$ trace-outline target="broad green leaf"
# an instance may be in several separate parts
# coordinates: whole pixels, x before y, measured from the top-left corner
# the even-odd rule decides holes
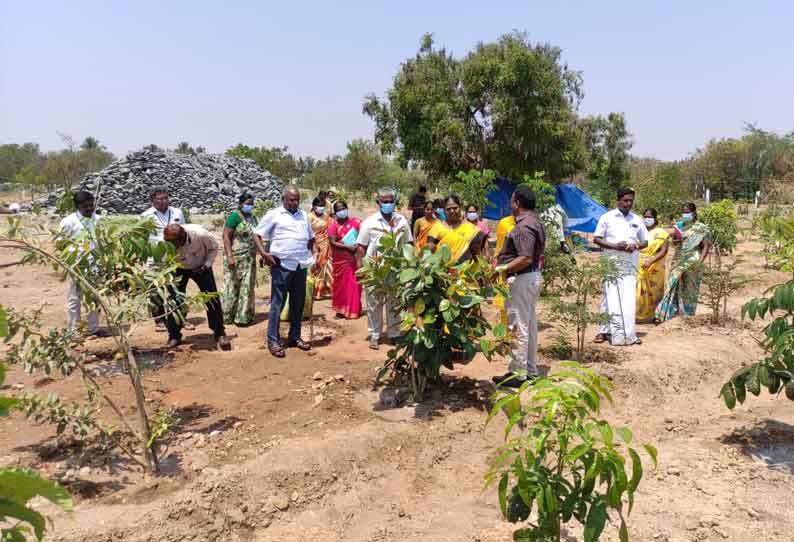
[[[635,450],[629,447],[628,452],[632,461],[632,476],[628,486],[630,492],[635,492],[643,476],[643,471],[641,459]],[[631,512],[631,507],[628,511]]]
[[[67,510],[71,509],[72,501],[67,491],[57,483],[45,479],[33,471],[18,469],[2,469],[0,473],[0,497],[24,506],[34,496],[40,496]]]
[[[37,540],[42,540],[45,530],[45,520],[43,516],[37,512],[17,502],[0,497],[0,518],[9,518],[15,520],[26,522],[32,526]]]
[[[495,325],[493,328],[493,336],[500,339],[505,337],[507,333],[507,329],[505,325],[500,323],[500,324]]]
[[[720,395],[721,395],[728,409],[733,409],[736,405],[736,397],[734,393],[733,387],[730,382],[725,383],[720,391]]]
[[[399,281],[404,284],[413,281],[419,277],[419,270],[412,268],[406,268],[401,271],[399,275]]]
[[[8,318],[7,313],[4,307],[0,304],[0,338],[7,336],[9,332],[8,323]]]
[[[414,307],[414,311],[416,315],[421,315],[424,311],[426,306],[425,301],[423,298],[419,298],[415,303]]]
[[[619,427],[617,431],[622,440],[627,444],[630,444],[633,436],[631,430],[627,427]]]
[[[584,542],[598,542],[600,536],[603,531],[607,518],[606,506],[604,502],[599,500],[592,505],[588,513],[584,530]]]

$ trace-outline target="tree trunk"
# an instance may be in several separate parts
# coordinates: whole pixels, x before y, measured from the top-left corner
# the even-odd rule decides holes
[[[116,326],[120,339],[120,343],[124,352],[128,372],[135,394],[141,433],[141,445],[142,449],[141,460],[147,473],[157,472],[158,468],[158,462],[156,454],[153,448],[149,446],[151,435],[146,408],[144,391],[140,372],[134,355],[128,341],[126,334],[121,330],[121,326]]]

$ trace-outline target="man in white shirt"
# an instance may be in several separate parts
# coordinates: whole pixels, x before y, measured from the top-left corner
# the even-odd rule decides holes
[[[314,263],[313,253],[314,235],[308,216],[300,207],[300,195],[296,186],[286,186],[282,193],[282,206],[271,210],[263,216],[255,231],[256,235],[254,240],[264,261],[271,269],[271,297],[267,336],[268,349],[272,355],[278,358],[285,358],[285,347],[296,347],[305,351],[311,349],[311,345],[300,337],[306,291],[307,271]],[[290,325],[286,345],[281,341],[279,327],[281,314],[287,294],[289,298],[289,311]]]
[[[594,233],[594,242],[604,250],[604,257],[609,258],[618,265],[619,279],[604,282],[604,292],[601,305],[601,312],[610,316],[610,323],[599,327],[595,342],[610,340],[612,345],[628,345],[641,343],[636,334],[635,325],[636,295],[636,281],[639,262],[639,251],[648,245],[648,234],[642,218],[631,212],[635,195],[631,188],[622,188],[617,193],[617,208],[606,213],[600,217]]]
[[[170,196],[168,190],[164,187],[156,187],[150,194],[150,198],[151,206],[141,214],[141,218],[151,218],[154,222],[157,229],[156,233],[150,237],[151,242],[163,241],[163,230],[170,224],[179,224],[181,225],[185,223],[182,211],[178,208],[170,206]]]
[[[357,241],[358,247],[358,257],[371,259],[380,253],[380,240],[386,233],[396,233],[401,243],[413,243],[411,228],[405,217],[395,211],[397,192],[393,189],[379,189],[377,196],[379,211],[365,219],[361,226]],[[391,296],[379,297],[371,289],[367,289],[366,294],[369,340],[371,349],[378,350],[383,324],[383,313],[385,309],[387,316],[387,336],[391,341],[399,336],[400,319],[398,314],[394,311],[394,302]]]
[[[85,230],[93,230],[95,224],[98,217],[95,213],[95,203],[94,196],[88,191],[78,191],[73,198],[77,211],[62,219],[58,229],[65,235],[71,238],[75,238]],[[75,329],[81,319],[82,293],[78,283],[72,280],[67,294],[67,305],[68,325],[69,329]],[[91,311],[87,314],[86,323],[86,329],[92,335],[100,336],[105,334],[98,331],[98,312]]]
[[[166,227],[172,224],[177,224],[182,225],[185,223],[183,214],[180,208],[170,207],[170,195],[166,187],[155,187],[150,194],[150,198],[151,206],[141,214],[141,218],[153,220],[157,231],[149,237],[152,244],[163,241],[163,232]],[[158,296],[153,296],[150,301],[150,313],[155,320],[155,330],[163,333],[166,329],[166,323],[164,315],[163,302]],[[193,325],[185,322],[185,329],[194,329]]]

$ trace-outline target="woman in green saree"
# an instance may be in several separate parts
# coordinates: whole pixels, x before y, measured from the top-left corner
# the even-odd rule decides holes
[[[657,307],[654,322],[660,323],[670,319],[679,314],[686,316],[694,316],[698,301],[702,270],[702,265],[709,253],[711,246],[709,228],[698,220],[696,205],[692,202],[684,204],[681,219],[672,230],[671,235],[673,242],[677,249],[666,285],[664,294]]]

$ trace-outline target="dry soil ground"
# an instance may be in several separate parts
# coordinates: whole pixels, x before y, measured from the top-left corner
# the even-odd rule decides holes
[[[151,408],[174,408],[183,419],[163,453],[164,475],[147,479],[119,454],[73,443],[56,448],[51,427],[33,427],[19,416],[0,421],[0,466],[27,465],[66,483],[77,499],[76,512],[66,515],[44,506],[55,518],[51,541],[168,541],[191,540],[290,541],[508,541],[513,526],[501,520],[493,490],[482,490],[482,477],[501,437],[501,421],[484,428],[492,375],[502,372],[505,365],[478,359],[443,375],[444,384],[427,403],[411,408],[384,408],[372,386],[372,376],[386,354],[367,349],[365,320],[334,321],[327,301],[320,301],[312,353],[290,351],[286,360],[275,360],[263,348],[267,287],[259,288],[258,324],[244,329],[229,328],[235,339],[232,352],[212,351],[203,314],[191,314],[198,329],[188,333],[186,343],[172,353],[161,349],[165,337],[146,324],[133,335],[140,357],[150,363],[144,379]],[[689,321],[678,319],[658,327],[641,326],[644,344],[629,348],[602,348],[591,367],[615,380],[616,405],[605,413],[613,421],[631,425],[637,438],[658,446],[661,466],[642,483],[630,524],[633,541],[794,541],[794,429],[791,402],[763,395],[730,413],[717,397],[720,385],[732,371],[757,358],[759,325],[737,322],[715,329],[700,317]],[[13,267],[1,270],[0,302],[7,306],[34,308],[46,302],[46,321],[62,325],[65,286],[47,271]],[[94,368],[119,402],[132,404],[127,382],[114,359],[111,339],[101,339],[86,345],[97,356]],[[747,259],[743,270],[755,279],[730,305],[731,316],[738,318],[740,304],[780,278],[777,273],[763,270],[759,243],[745,240],[739,250]],[[18,393],[27,388],[79,397],[80,385],[75,378],[33,379],[14,367],[3,392]],[[541,345],[551,343],[552,329],[541,332]],[[0,252],[0,265],[17,259],[12,254]],[[553,369],[557,361],[543,356],[541,365]],[[572,527],[567,539],[578,540],[581,531]],[[617,540],[614,528],[605,540]]]

